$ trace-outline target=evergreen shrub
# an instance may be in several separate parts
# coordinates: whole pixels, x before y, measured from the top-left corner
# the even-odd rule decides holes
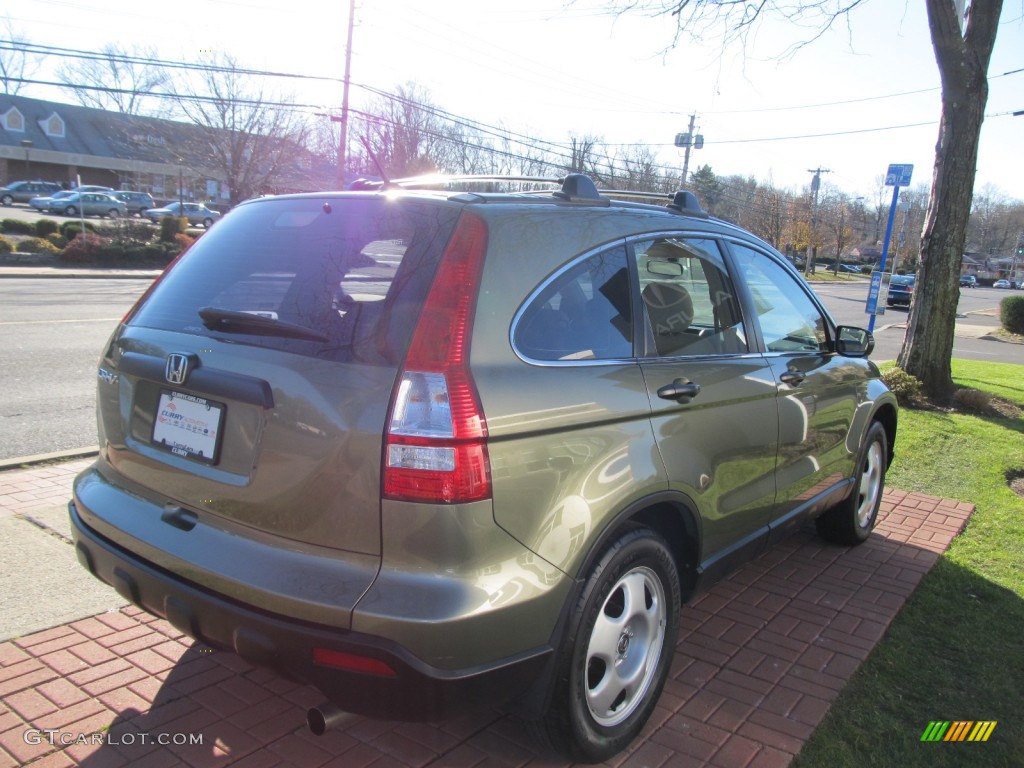
[[[1010,296],[1003,299],[1000,306],[1001,316],[1001,321],[1004,329],[1012,333],[1024,335],[1024,296]]]
[[[51,234],[59,232],[60,228],[60,225],[56,220],[43,218],[36,221],[34,225],[34,232],[37,237],[46,238]]]
[[[36,234],[32,223],[18,219],[13,219],[7,218],[0,221],[0,231],[11,234],[30,235]]]

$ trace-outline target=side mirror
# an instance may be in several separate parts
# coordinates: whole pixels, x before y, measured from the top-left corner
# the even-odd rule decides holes
[[[839,326],[836,330],[836,337],[835,350],[838,354],[848,357],[860,358],[869,356],[873,350],[875,345],[874,337],[868,330],[852,326]]]

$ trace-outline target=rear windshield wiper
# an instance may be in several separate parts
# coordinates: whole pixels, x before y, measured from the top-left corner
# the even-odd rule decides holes
[[[329,341],[329,337],[306,327],[273,318],[246,312],[205,306],[197,311],[207,329],[231,333],[246,333],[260,335],[277,336],[323,342]]]

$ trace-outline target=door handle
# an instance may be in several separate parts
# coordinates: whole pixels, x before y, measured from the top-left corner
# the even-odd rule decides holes
[[[780,376],[781,381],[792,387],[796,387],[803,383],[806,378],[806,374],[800,371],[794,370],[789,370]]]
[[[689,403],[691,399],[699,394],[701,389],[700,385],[684,378],[678,378],[671,384],[663,386],[657,390],[657,397],[668,400],[673,400],[681,404],[685,404]]]

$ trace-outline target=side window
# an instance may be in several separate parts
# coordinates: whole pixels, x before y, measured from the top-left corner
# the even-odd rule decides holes
[[[530,302],[522,313],[514,331],[514,347],[526,358],[541,361],[623,359],[633,357],[630,288],[625,249],[618,247],[589,256],[552,279]]]
[[[717,243],[711,240],[659,238],[635,243],[635,249],[642,302],[647,325],[649,351],[660,356],[737,354],[749,351],[737,300]]]
[[[797,278],[765,254],[739,244],[732,245],[742,272],[753,297],[756,312],[767,352],[823,352],[829,350],[826,320]]]

